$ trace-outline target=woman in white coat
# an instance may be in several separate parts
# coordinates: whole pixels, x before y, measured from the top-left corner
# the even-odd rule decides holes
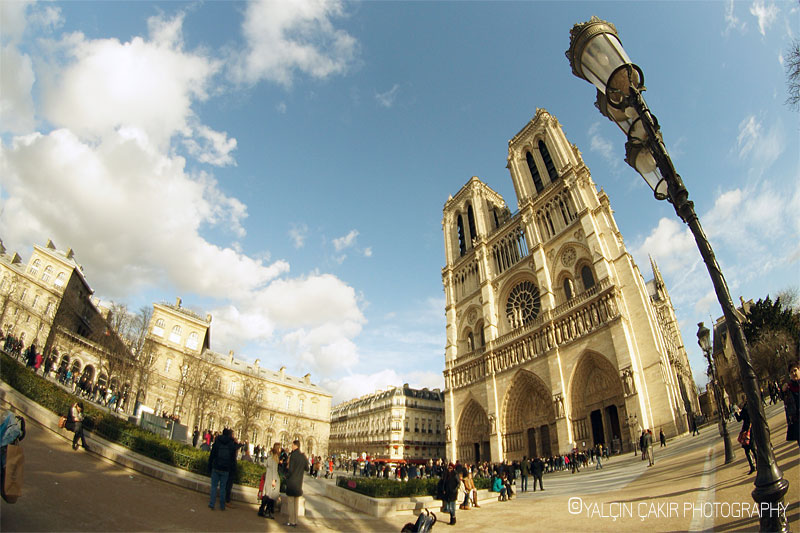
[[[281,449],[281,444],[277,442],[273,445],[270,455],[266,458],[266,470],[263,476],[261,485],[259,489],[258,496],[261,500],[261,504],[258,513],[261,516],[274,519],[274,505],[279,493],[280,487],[280,480],[278,468]]]

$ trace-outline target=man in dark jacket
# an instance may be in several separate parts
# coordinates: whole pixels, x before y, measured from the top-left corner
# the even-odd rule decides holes
[[[530,464],[526,456],[524,456],[520,464],[520,475],[521,485],[520,492],[527,492],[527,487],[528,478],[530,471]]]
[[[533,489],[535,493],[537,482],[541,491],[543,491],[542,479],[545,468],[545,465],[541,458],[537,456],[532,462],[531,468],[531,472],[534,478],[533,485]]]
[[[458,498],[459,487],[461,483],[461,479],[460,475],[455,469],[454,465],[450,464],[443,478],[444,500],[446,510],[450,512],[450,525],[456,525],[456,502]]]
[[[211,475],[211,482],[209,508],[213,510],[215,507],[217,493],[219,490],[220,509],[225,511],[225,495],[227,482],[232,466],[233,456],[235,452],[234,442],[231,436],[231,430],[225,429],[221,435],[217,437],[212,446],[209,458],[209,471]]]
[[[292,444],[292,450],[288,457],[288,462],[286,484],[286,493],[288,501],[289,521],[286,525],[296,528],[299,509],[299,499],[303,494],[302,486],[303,484],[303,474],[308,468],[308,460],[300,451],[300,440],[294,440]]]

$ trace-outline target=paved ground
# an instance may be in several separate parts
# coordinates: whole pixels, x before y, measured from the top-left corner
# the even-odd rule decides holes
[[[649,530],[654,531],[757,530],[757,518],[742,515],[738,504],[751,504],[752,476],[746,476],[747,464],[740,447],[734,443],[738,457],[732,465],[723,465],[723,446],[714,426],[695,437],[681,437],[656,450],[656,465],[651,468],[631,454],[609,460],[599,472],[592,468],[573,475],[568,472],[549,474],[544,478],[546,492],[526,493],[511,501],[458,512],[457,529],[471,531],[587,531]],[[66,440],[32,421],[24,445],[26,456],[25,491],[16,505],[0,504],[0,531],[272,531],[295,530],[256,516],[256,504],[239,503],[224,512],[208,510],[207,495],[155,480],[81,450],[73,452]],[[327,481],[306,478],[307,515],[296,530],[366,531],[399,531],[404,523],[415,520],[411,514],[376,519],[357,513],[321,496]],[[798,500],[800,485],[800,450],[783,440],[785,425],[782,410],[777,407],[768,409],[777,459],[791,485],[786,501],[791,529],[800,530]],[[446,515],[434,530],[448,530]],[[706,502],[706,514],[691,511]]]

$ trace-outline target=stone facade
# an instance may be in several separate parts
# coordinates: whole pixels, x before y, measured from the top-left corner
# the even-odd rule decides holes
[[[412,389],[406,384],[401,387],[394,387],[342,403],[333,407],[331,414],[330,443],[329,448],[331,453],[354,457],[364,454],[374,459],[391,460],[421,461],[444,456],[445,446],[444,413],[444,394],[438,389]]]
[[[175,414],[190,427],[215,430],[231,426],[239,439],[267,446],[279,440],[287,447],[295,439],[302,440],[304,453],[326,456],[330,424],[331,395],[312,383],[308,374],[302,377],[289,376],[283,368],[276,372],[234,357],[233,351],[224,356],[210,349],[211,315],[203,316],[181,306],[180,298],[174,304],[156,303],[146,333],[148,365],[135,365],[129,345],[115,333],[111,313],[92,298],[93,292],[71,250],[59,251],[50,240],[45,247],[36,245],[27,264],[17,253],[10,254],[0,245],[0,320],[4,332],[22,340],[26,347],[33,342],[41,353],[56,355],[57,366],[71,369],[74,374],[88,376],[92,383],[111,386],[115,391],[127,391],[127,399],[122,406],[124,413],[133,414],[139,402],[159,413]],[[242,423],[245,416],[249,418],[247,434],[243,434]],[[143,382],[139,376],[145,366],[148,377]],[[244,403],[243,388],[249,392],[248,401]]]
[[[724,400],[728,406],[733,404],[740,405],[745,401],[746,397],[742,386],[741,375],[735,352],[733,348],[725,317],[723,316],[717,319],[713,326],[712,354],[721,388],[724,393]],[[752,300],[745,301],[740,296],[740,306],[735,311],[740,321],[744,323],[746,319],[746,314],[753,304]]]
[[[517,197],[518,211],[512,214],[499,194],[475,177],[445,203],[443,213],[446,265],[441,271],[446,298],[445,397],[448,458],[470,462],[478,460],[515,460],[526,456],[554,454],[599,443],[627,451],[643,426],[671,436],[688,431],[688,417],[699,411],[696,389],[667,290],[654,264],[654,280],[648,286],[624,244],[606,194],[598,191],[578,149],[568,142],[557,119],[542,109],[509,143],[507,163]]]

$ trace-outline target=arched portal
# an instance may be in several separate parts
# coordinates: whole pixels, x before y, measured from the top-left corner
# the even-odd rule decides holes
[[[539,377],[528,371],[520,370],[514,378],[505,397],[503,411],[503,423],[502,427],[505,457],[506,461],[521,460],[523,456],[549,456],[553,449],[558,449],[557,443],[551,440],[551,434],[555,434],[555,413],[551,391]]]
[[[491,431],[490,422],[486,412],[476,401],[472,400],[463,410],[457,426],[457,459],[464,463],[468,463],[484,461],[491,461],[490,437]]]
[[[590,351],[582,356],[576,367],[571,380],[571,421],[577,447],[600,445],[610,447],[622,437],[620,420],[624,418],[624,396],[622,383],[615,368],[604,356]]]

